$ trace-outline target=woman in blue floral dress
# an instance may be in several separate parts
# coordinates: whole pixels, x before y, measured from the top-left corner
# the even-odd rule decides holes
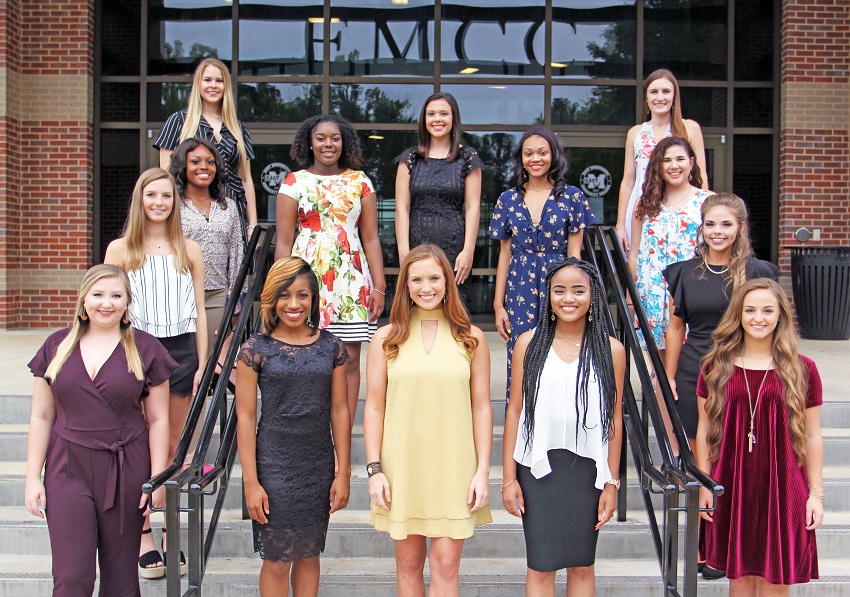
[[[567,162],[560,143],[555,134],[545,127],[535,126],[523,135],[514,153],[514,168],[517,186],[503,192],[497,201],[488,234],[501,242],[497,271],[494,305],[497,332],[507,341],[507,392],[510,388],[512,354],[516,339],[522,333],[535,327],[541,305],[545,299],[545,276],[550,264],[568,257],[580,258],[584,228],[597,222],[583,193],[577,188],[566,184]]]
[[[706,197],[714,193],[702,189],[702,176],[693,151],[688,141],[680,137],[668,137],[659,142],[649,161],[644,192],[635,209],[632,227],[632,244],[629,256],[629,266],[636,280],[637,291],[655,342],[660,351],[666,348],[665,336],[669,320],[669,296],[666,282],[662,272],[668,265],[694,258],[701,221],[701,206]],[[646,346],[641,334],[640,339],[645,350]]]

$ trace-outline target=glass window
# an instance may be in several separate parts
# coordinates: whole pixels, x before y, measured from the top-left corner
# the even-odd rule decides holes
[[[141,0],[127,0],[120,2],[104,2],[100,3],[101,26],[97,33],[100,43],[100,75],[119,75],[138,76],[140,67],[141,9]]]
[[[680,87],[682,113],[684,118],[695,120],[702,127],[725,127],[727,123],[727,90],[720,88],[706,88]]]
[[[311,116],[322,113],[322,86],[318,84],[251,83],[238,85],[238,117],[244,122],[262,122],[299,123]]]
[[[509,0],[448,0],[442,4],[441,66],[443,76],[465,75],[486,76],[542,76],[545,57],[545,10],[543,0],[527,0],[520,2]]]
[[[760,127],[769,128],[773,126],[773,88],[739,88],[734,90],[734,100],[735,104],[734,127]]]
[[[564,150],[569,166],[567,178],[568,183],[581,189],[585,195],[599,224],[616,225],[619,193],[619,184],[622,179],[624,162],[624,148],[570,147],[570,140],[565,140]]]
[[[773,203],[772,199],[773,165],[772,135],[735,135],[733,157],[733,191],[746,202],[749,210],[751,240],[756,257],[767,260],[771,258],[771,245],[773,229],[772,223]]]
[[[331,97],[330,102],[332,111],[355,123],[375,122],[388,123],[417,123],[422,103],[433,91],[432,85],[388,85],[346,84],[344,85],[331,85],[330,90]]]
[[[103,260],[109,242],[119,237],[124,225],[132,192],[139,174],[140,152],[140,134],[138,130],[102,130],[100,134],[100,151],[99,194],[100,198],[99,223],[100,232],[99,263]]]
[[[138,122],[140,117],[139,102],[139,83],[102,83],[100,94],[100,120],[106,122]]]
[[[744,2],[735,2],[735,78],[739,80],[766,81],[773,81],[774,59],[774,10],[779,10],[778,5],[771,0],[748,0]]]
[[[153,122],[163,122],[174,112],[186,109],[189,94],[191,90],[191,83],[154,83],[147,86],[147,113],[148,121]]]
[[[533,85],[443,85],[440,90],[453,94],[459,104],[462,124],[491,124],[495,123],[517,125],[531,125],[543,122],[544,95],[543,86]]]
[[[553,76],[576,77],[633,78],[635,74],[636,38],[636,9],[634,0],[555,0],[553,4],[552,45]]]
[[[552,108],[551,120],[552,124],[627,125],[633,125],[635,116],[635,87],[569,86],[552,86]]]
[[[321,0],[246,0],[239,3],[239,63],[240,73],[253,76],[272,75],[321,75],[323,56],[323,9]]]
[[[727,0],[656,0],[647,4],[644,13],[645,30],[644,45],[644,71],[646,75],[660,68],[666,68],[672,71],[678,79],[725,80],[727,75]]]
[[[148,18],[148,75],[192,74],[199,60],[205,57],[216,57],[225,62],[229,69],[232,51],[232,3],[225,0],[164,0],[161,6],[150,6]]]
[[[401,4],[391,3],[386,0],[331,0],[331,74],[349,76],[390,75],[421,76],[433,76],[434,36],[434,3],[423,0],[409,0]]]
[[[277,193],[286,175],[291,171],[300,169],[298,165],[290,156],[291,144],[285,143],[277,144],[254,144],[255,159],[250,162],[252,178],[255,188],[258,220],[274,223]]]

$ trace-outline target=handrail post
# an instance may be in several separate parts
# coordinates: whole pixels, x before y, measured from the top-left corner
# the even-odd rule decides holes
[[[166,545],[166,567],[171,569],[172,573],[167,575],[167,582],[166,587],[167,597],[181,597],[181,586],[179,570],[180,566],[180,532],[179,515],[180,489],[179,484],[172,480],[168,480],[164,485],[166,492],[166,511],[164,515],[167,530]]]
[[[205,568],[205,562],[203,556],[203,506],[204,498],[203,493],[188,491],[188,506],[189,510],[188,519],[188,575],[189,591],[200,597],[202,593],[202,584]]]
[[[662,576],[666,593],[672,597],[677,597],[678,574],[677,570],[678,558],[678,528],[679,490],[670,494],[664,496],[663,556],[662,563]]]
[[[700,516],[699,507],[699,492],[702,484],[692,481],[686,485],[686,496],[687,504],[685,530],[684,567],[684,576],[683,597],[697,597],[697,578]]]

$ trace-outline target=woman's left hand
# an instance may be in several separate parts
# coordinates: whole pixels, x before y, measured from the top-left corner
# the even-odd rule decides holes
[[[469,487],[467,504],[471,505],[470,513],[474,513],[488,504],[489,494],[489,474],[485,471],[479,471],[473,478]]]
[[[204,372],[204,367],[202,367],[197,370],[193,380],[192,394],[191,397],[192,399],[196,395]]]
[[[806,530],[814,530],[818,528],[822,525],[824,517],[824,511],[822,499],[811,495],[806,502]]]
[[[606,484],[599,498],[598,513],[598,522],[593,529],[597,530],[612,518],[616,505],[616,489],[614,485]]]
[[[331,514],[346,507],[348,503],[350,494],[350,474],[345,474],[341,475],[337,474],[335,477],[330,490],[330,509],[329,513]]]
[[[381,293],[374,289],[373,288],[367,300],[367,306],[369,314],[369,321],[375,323],[384,310],[385,296]]]
[[[165,486],[157,488],[150,496],[143,493],[140,501],[139,508],[145,508],[144,516],[149,516],[152,512],[152,508],[164,508],[166,499],[165,494]]]
[[[463,284],[471,272],[473,257],[473,250],[465,250],[460,252],[456,259],[454,267],[456,275],[455,280],[457,284]]]

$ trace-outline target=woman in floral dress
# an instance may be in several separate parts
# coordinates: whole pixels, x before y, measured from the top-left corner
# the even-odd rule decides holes
[[[370,340],[376,329],[376,322],[384,307],[385,282],[377,219],[377,202],[371,181],[363,172],[356,170],[362,160],[358,136],[348,122],[336,115],[322,115],[309,118],[299,126],[290,154],[304,169],[287,175],[278,193],[276,208],[276,259],[290,255],[299,256],[310,264],[319,281],[319,327],[330,331],[344,342],[350,358],[347,362],[347,392],[352,424],[354,419],[360,384],[360,343]]]
[[[535,126],[523,135],[514,153],[514,168],[517,186],[503,192],[497,201],[488,234],[501,242],[494,303],[497,331],[507,342],[507,378],[506,395],[510,391],[512,354],[515,343],[520,334],[535,327],[541,307],[546,300],[545,287],[546,272],[551,264],[567,257],[580,257],[584,228],[597,222],[583,193],[577,188],[566,184],[567,163],[560,142],[554,133],[542,126]]]

